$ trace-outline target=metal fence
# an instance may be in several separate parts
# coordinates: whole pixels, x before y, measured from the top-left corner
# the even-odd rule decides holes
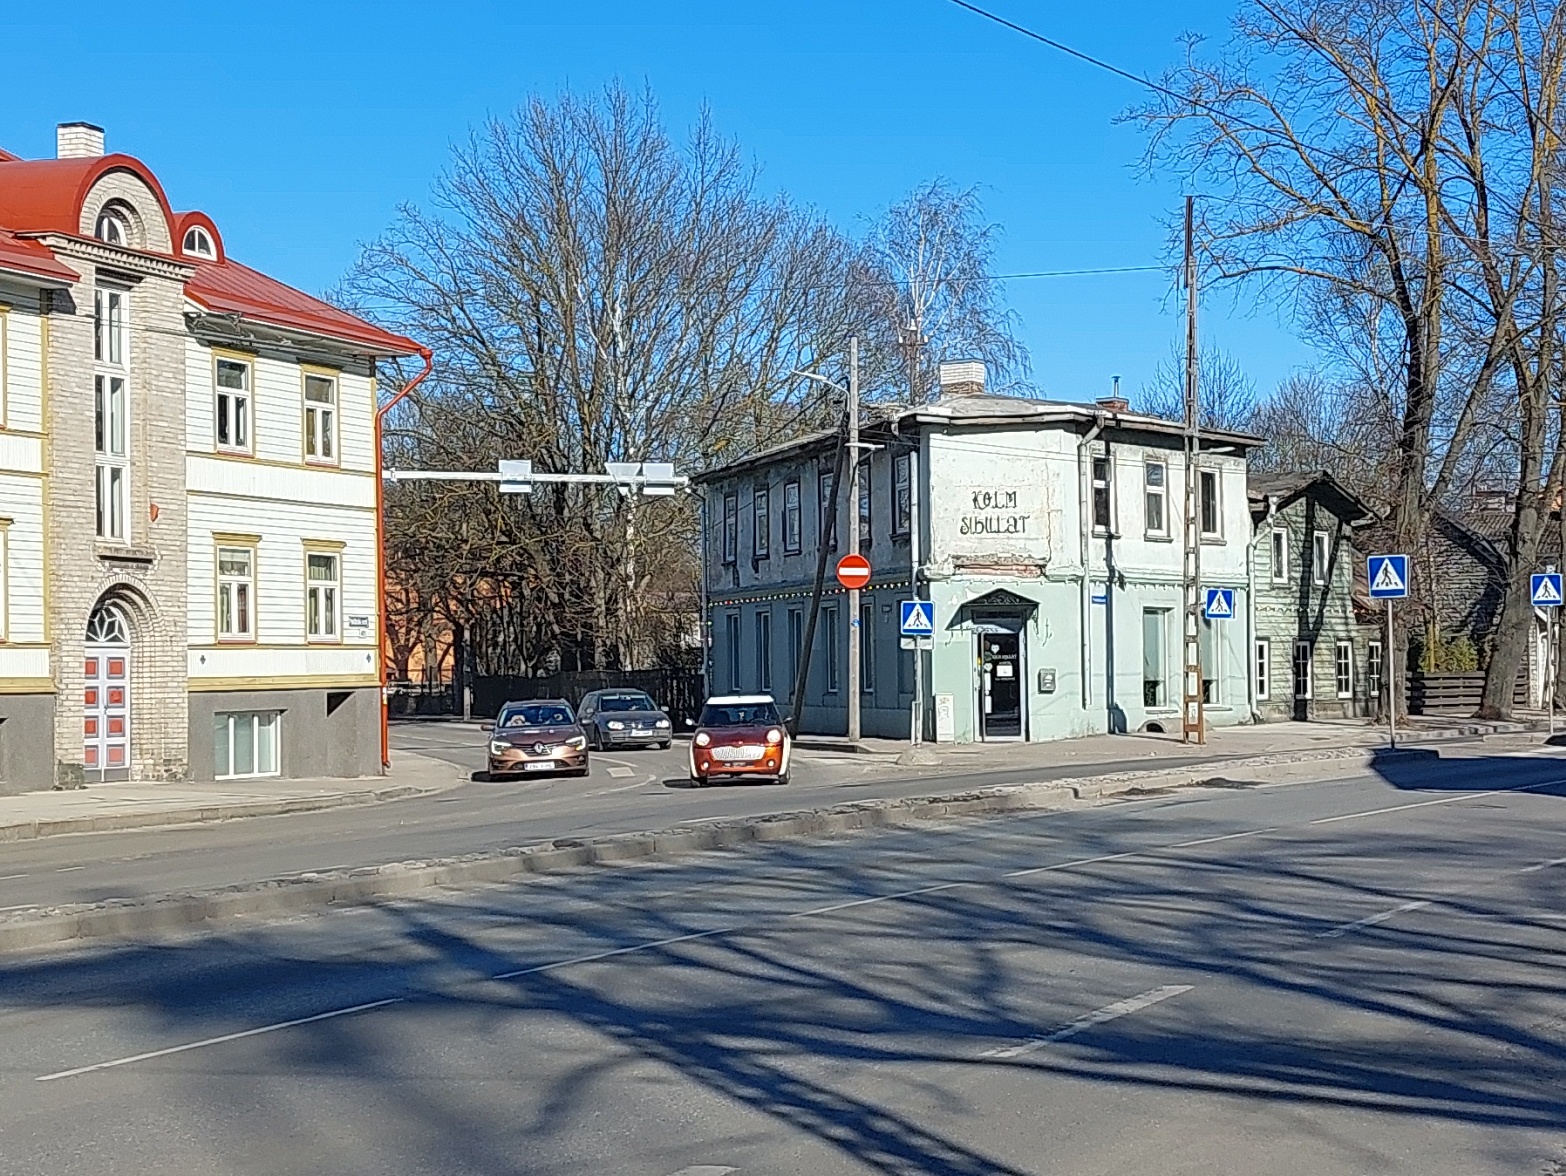
[[[389,684],[387,694],[388,714],[392,717],[435,717],[459,714],[461,709],[452,682],[394,682]]]
[[[677,731],[693,725],[705,700],[704,678],[700,671],[685,669],[655,669],[624,671],[569,671],[532,677],[516,676],[480,676],[473,679],[472,711],[475,717],[494,718],[506,701],[539,698],[564,698],[575,707],[588,692],[605,689],[632,689],[644,691],[669,713]]]

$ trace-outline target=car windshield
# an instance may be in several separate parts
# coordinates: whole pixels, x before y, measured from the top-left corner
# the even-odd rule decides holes
[[[568,708],[557,704],[539,704],[507,708],[496,725],[509,728],[570,725],[574,720]]]
[[[642,693],[625,693],[623,694],[608,694],[600,696],[599,709],[606,712],[652,711],[658,709],[649,696]]]
[[[775,704],[768,702],[743,704],[706,704],[701,714],[699,726],[713,728],[769,725],[781,723]]]

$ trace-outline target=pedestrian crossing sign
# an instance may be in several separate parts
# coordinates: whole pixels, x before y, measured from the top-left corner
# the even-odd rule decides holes
[[[1207,588],[1205,594],[1203,614],[1207,620],[1229,620],[1234,618],[1235,611],[1234,600],[1234,590],[1230,588]]]
[[[906,600],[901,602],[901,635],[907,637],[929,637],[933,635],[933,607],[930,602],[922,600]]]
[[[1406,554],[1371,555],[1367,562],[1369,594],[1373,599],[1403,598],[1409,594],[1408,558]]]
[[[1532,574],[1531,579],[1531,602],[1536,607],[1559,607],[1563,604],[1562,574],[1554,572]]]

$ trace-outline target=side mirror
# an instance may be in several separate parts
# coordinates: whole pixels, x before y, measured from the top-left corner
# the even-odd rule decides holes
[[[494,722],[482,722],[480,730],[487,733],[493,731],[495,726]]]

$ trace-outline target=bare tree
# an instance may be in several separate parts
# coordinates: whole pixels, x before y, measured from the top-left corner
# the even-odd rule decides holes
[[[387,432],[387,463],[450,469],[493,469],[500,458],[531,458],[539,470],[600,471],[610,461],[669,460],[688,468],[750,450],[831,416],[814,385],[791,374],[838,353],[857,320],[851,301],[857,248],[813,215],[758,191],[754,169],[703,113],[682,144],[665,134],[652,98],[613,85],[599,96],[537,99],[475,131],[437,182],[431,211],[406,206],[389,232],[367,247],[339,296],[434,346],[434,376],[396,412]],[[490,488],[424,484],[395,488],[387,503],[392,572],[413,582],[412,598],[444,610],[489,650],[499,669],[632,666],[676,639],[658,624],[689,625],[695,603],[695,509],[687,499],[651,501],[556,486],[505,502]],[[667,616],[668,602],[684,599],[685,618]]]
[[[1243,431],[1251,429],[1258,406],[1256,387],[1237,359],[1216,348],[1202,349],[1198,358],[1198,381],[1201,427]],[[1185,357],[1183,351],[1175,345],[1168,356],[1156,365],[1152,379],[1144,385],[1136,404],[1137,410],[1172,421],[1185,421]]]

